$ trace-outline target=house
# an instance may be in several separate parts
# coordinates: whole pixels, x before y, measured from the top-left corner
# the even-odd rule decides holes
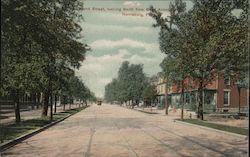
[[[157,91],[157,105],[159,109],[163,109],[165,106],[166,86],[166,81],[163,76],[163,73],[158,73],[157,76],[158,79],[157,80],[155,83]]]
[[[239,112],[239,108],[241,112],[248,112],[249,106],[249,89],[244,88],[239,91],[237,85],[232,81],[228,78],[224,78],[221,76],[216,76],[212,81],[208,83],[204,91],[203,98],[203,108],[204,112]],[[156,85],[158,93],[157,98],[160,105],[165,104],[165,95],[167,91],[168,103],[172,106],[180,107],[181,88],[175,84],[169,85],[171,86],[166,87],[166,81],[161,73],[157,73],[158,80]],[[184,79],[184,108],[191,110],[195,110],[198,103],[198,94],[197,90],[199,85],[194,81],[188,78]]]

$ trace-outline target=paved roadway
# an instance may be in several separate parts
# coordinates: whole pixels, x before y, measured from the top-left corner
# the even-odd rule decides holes
[[[147,114],[137,111],[107,104],[100,106],[94,105],[80,112],[60,123],[38,134],[3,152],[2,156],[19,157],[184,157],[188,156],[201,157],[209,157],[230,156],[234,157],[247,156],[248,152],[248,141],[246,138],[230,135],[193,126],[186,125],[175,122],[172,117],[168,116]]]

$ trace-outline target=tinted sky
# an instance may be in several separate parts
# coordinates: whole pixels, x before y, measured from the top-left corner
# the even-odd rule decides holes
[[[153,28],[152,25],[155,22],[148,16],[146,16],[147,11],[108,11],[108,8],[112,8],[116,10],[118,8],[141,8],[145,9],[152,5],[157,8],[167,9],[169,5],[169,1],[85,1],[84,7],[91,10],[83,11],[84,21],[82,24],[84,37],[83,41],[92,47],[92,51],[86,55],[86,60],[82,63],[82,67],[77,71],[77,75],[81,77],[86,84],[98,97],[102,97],[104,94],[104,88],[106,84],[110,82],[113,78],[117,77],[118,70],[122,62],[126,60],[131,63],[140,64],[144,64],[144,71],[147,76],[152,76],[161,70],[159,66],[165,55],[160,52],[158,42],[158,36],[159,28]],[[96,11],[101,8],[105,8],[106,11]],[[168,11],[164,11],[164,16],[168,16]],[[127,14],[136,13],[136,16],[127,15]],[[93,12],[93,7],[96,8]]]
[[[155,21],[150,17],[145,15],[147,14],[146,8],[152,5],[158,9],[163,9],[162,13],[165,17],[169,15],[168,8],[171,1],[163,0],[152,1],[148,0],[139,0],[135,1],[117,0],[110,1],[106,0],[85,0],[84,5],[85,11],[83,11],[84,22],[82,24],[84,37],[83,42],[89,44],[93,51],[87,53],[86,60],[82,63],[82,67],[77,71],[77,75],[80,76],[87,86],[99,97],[103,97],[104,93],[104,88],[107,83],[111,82],[112,78],[117,77],[118,70],[122,62],[126,60],[135,64],[144,64],[144,71],[148,77],[156,74],[161,70],[159,65],[165,56],[159,51],[158,36],[159,28],[153,28],[152,25]],[[192,1],[186,0],[187,8],[189,10],[192,6]],[[237,17],[241,12],[236,10],[233,12]],[[134,11],[123,11],[123,7],[129,10],[133,7]],[[136,11],[136,8],[146,10],[144,11]],[[136,14],[136,16],[127,15],[132,13]],[[106,9],[104,12],[102,8]],[[110,9],[114,11],[109,11]]]

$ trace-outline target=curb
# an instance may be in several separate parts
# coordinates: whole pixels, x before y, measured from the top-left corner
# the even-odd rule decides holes
[[[224,131],[212,128],[207,127],[194,124],[189,124],[191,123],[184,122],[177,120],[174,121],[174,122],[183,124],[192,126],[197,127],[204,129],[205,129],[218,132],[220,133],[236,136],[242,138],[248,139],[248,136],[235,133]]]
[[[131,110],[135,110],[143,113],[150,114],[159,114],[161,113],[154,112],[150,112],[142,110],[134,109]]]
[[[36,129],[29,133],[27,133],[19,137],[18,137],[15,139],[5,143],[1,144],[0,148],[0,152],[2,152],[7,149],[8,149],[21,142],[41,132],[47,129],[64,120],[80,112],[79,110],[79,112],[72,114],[70,114],[63,118],[48,124],[40,128]]]
[[[159,114],[161,113],[154,112],[150,112],[142,110],[141,110],[134,108],[129,108],[122,106],[118,105],[119,107],[127,109],[136,111],[148,114]]]

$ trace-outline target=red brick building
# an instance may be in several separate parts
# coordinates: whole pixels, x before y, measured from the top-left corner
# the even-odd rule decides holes
[[[225,79],[222,77],[216,76],[206,87],[204,91],[203,97],[204,111],[207,112],[238,112],[240,107],[241,112],[248,112],[249,106],[249,89],[243,88],[241,89],[239,94],[237,85],[233,84],[235,83],[229,80],[231,79]],[[198,84],[194,81],[187,78],[184,82],[184,96],[185,108],[196,108],[196,106],[198,102],[197,94]],[[173,106],[179,105],[180,103],[180,98],[181,88],[174,84],[172,86],[168,87],[168,90],[162,90],[164,93],[160,92],[158,96],[161,100],[163,98],[165,94],[163,94],[167,91],[168,95],[168,102]],[[160,83],[156,86],[161,89],[162,87],[166,85],[166,81],[162,81],[162,78],[159,77]]]

